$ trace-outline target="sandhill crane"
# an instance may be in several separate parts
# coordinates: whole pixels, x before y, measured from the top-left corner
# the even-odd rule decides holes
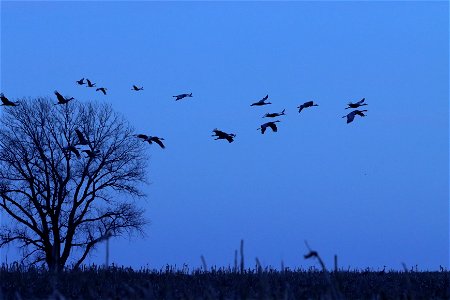
[[[347,118],[347,124],[352,122],[354,119],[355,115],[359,115],[359,116],[363,117],[367,116],[363,113],[368,111],[366,110],[355,110],[344,116],[341,118]]]
[[[87,154],[86,158],[91,158],[93,159],[97,157],[100,153],[100,151],[98,150],[83,150],[81,151]]]
[[[281,113],[267,113],[262,117],[265,118],[265,117],[272,118],[277,117],[283,115],[285,115],[285,109],[283,109]]]
[[[160,138],[155,136],[150,136],[148,142],[151,144],[153,142],[157,143],[162,149],[165,149],[165,145],[162,142],[163,139],[164,141],[164,138]]]
[[[141,88],[137,87],[139,86],[133,85],[131,90],[138,91],[143,90],[143,87],[139,87]]]
[[[96,83],[90,83],[92,82],[88,79],[86,79],[87,83],[87,87],[95,87],[96,85]]]
[[[143,139],[143,141],[147,141],[148,137],[147,135],[143,134],[136,134],[138,135],[134,135],[137,137]]]
[[[216,128],[216,129],[213,130],[214,135],[211,136],[216,137],[216,139],[214,140],[225,139],[230,143],[233,142],[236,135],[237,134],[230,133],[226,133]]]
[[[349,106],[344,109],[354,108],[357,108],[361,106],[367,105],[369,104],[364,103],[365,99],[366,98],[363,98],[359,101],[354,103],[350,102],[347,105]]]
[[[172,97],[176,97],[175,101],[177,101],[187,97],[193,97],[192,94],[192,93],[187,94],[187,93],[183,94],[182,94],[174,96]]]
[[[18,102],[14,102],[10,101],[7,97],[5,97],[3,93],[0,93],[0,99],[2,103],[1,106],[17,106],[18,104]]]
[[[73,97],[69,98],[66,98],[62,96],[59,92],[55,90],[54,92],[57,97],[58,103],[57,103],[54,105],[61,104],[67,104],[69,101],[74,99]]]
[[[79,129],[75,129],[75,131],[77,135],[79,141],[78,144],[81,145],[89,145],[89,141],[85,138],[83,134]]]
[[[106,92],[107,88],[101,87],[102,88],[97,88],[96,91],[101,91],[105,96],[106,94]]]
[[[311,107],[314,106],[318,106],[318,104],[314,104],[314,102],[312,101],[308,101],[297,107],[298,109],[299,107],[299,113],[305,108]]]
[[[68,146],[63,148],[64,151],[66,151],[72,152],[78,157],[76,158],[80,158],[81,157],[79,152],[77,148],[75,146],[71,145]]]
[[[85,84],[84,79],[85,78],[81,78],[81,79],[76,81],[77,84],[80,85],[84,85]]]
[[[257,130],[261,130],[261,133],[264,134],[268,126],[269,127],[271,128],[273,132],[277,132],[277,127],[275,123],[277,122],[281,122],[278,120],[274,121],[273,121],[262,124]]]
[[[268,94],[260,100],[256,102],[251,104],[250,106],[261,106],[265,105],[272,104],[271,102],[265,102],[268,98]]]
[[[152,145],[153,142],[157,143],[163,150],[165,147],[165,146],[162,142],[163,139],[164,141],[164,138],[160,138],[155,136],[148,136],[144,134],[137,134],[136,137],[141,138],[145,143],[145,141]]]

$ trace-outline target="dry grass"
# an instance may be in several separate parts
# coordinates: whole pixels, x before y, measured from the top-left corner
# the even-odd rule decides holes
[[[205,258],[201,256],[202,267],[197,269],[189,269],[186,264],[179,268],[168,265],[160,270],[144,268],[137,270],[114,266],[107,268],[95,266],[84,266],[78,270],[68,269],[56,276],[43,268],[27,267],[17,264],[0,266],[0,300],[5,299],[287,299],[450,299],[450,273],[442,267],[440,272],[419,272],[413,269],[408,270],[405,265],[403,271],[396,271],[344,270],[338,268],[337,256],[334,257],[334,268],[332,272],[328,271],[318,252],[313,250],[306,244],[309,251],[303,258],[308,259],[317,259],[321,269],[314,268],[290,270],[282,265],[281,271],[263,266],[256,257],[254,268],[246,268],[244,264],[244,241],[240,243],[240,261],[238,266],[238,250],[235,251],[234,266],[225,268],[208,267]]]
[[[306,270],[285,270],[279,271],[258,265],[253,269],[241,269],[237,272],[231,268],[211,268],[206,272],[202,269],[189,270],[185,265],[180,269],[168,266],[160,270],[143,269],[136,271],[126,268],[111,267],[107,269],[94,266],[85,267],[80,270],[68,270],[60,274],[55,289],[51,287],[51,275],[43,269],[21,267],[16,265],[12,267],[3,266],[0,270],[0,284],[1,288],[0,299],[56,299],[60,298],[71,299],[234,299],[334,299],[338,298],[357,299],[449,299],[449,272],[395,272],[389,271],[384,274],[376,272],[347,271],[327,272],[313,268]]]

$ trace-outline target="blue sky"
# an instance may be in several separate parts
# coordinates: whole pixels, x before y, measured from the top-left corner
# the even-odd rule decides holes
[[[302,258],[307,251],[304,240],[320,253],[330,267],[335,253],[342,267],[401,268],[401,262],[425,269],[436,269],[449,262],[449,139],[448,2],[43,2],[1,1],[1,90],[8,98],[51,96],[55,89],[80,101],[107,101],[126,117],[138,132],[165,137],[167,149],[149,146],[151,184],[144,188],[149,197],[140,203],[151,222],[145,238],[121,239],[111,242],[111,261],[122,265],[159,267],[169,264],[200,266],[200,255],[204,255],[209,265],[225,266],[233,263],[234,251],[244,238],[248,265],[253,265],[256,256],[265,265],[307,267],[315,264]],[[368,116],[347,125],[342,117],[347,103],[364,97],[367,102]],[[278,112],[285,108],[286,116],[280,118],[279,132],[262,135],[256,130],[264,121],[261,117],[268,112]],[[74,83],[84,76],[109,89],[107,97]],[[237,134],[235,142],[214,141],[210,134],[214,127]],[[296,106],[312,99],[320,106],[306,109],[299,115]],[[273,104],[263,107],[249,106],[267,94]],[[191,91],[194,97],[175,102],[171,96]],[[103,244],[89,261],[104,262]],[[13,248],[2,250],[2,260],[16,252]],[[144,91],[136,93],[130,90],[132,84],[144,86]]]

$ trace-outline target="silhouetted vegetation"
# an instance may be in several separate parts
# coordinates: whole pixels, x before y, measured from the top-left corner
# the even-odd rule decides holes
[[[145,196],[141,189],[142,184],[147,182],[146,166],[147,160],[143,145],[133,136],[133,129],[125,119],[111,109],[110,104],[82,103],[66,97],[55,91],[58,103],[48,98],[24,99],[13,105],[1,93],[2,101],[10,106],[4,110],[0,119],[0,209],[9,219],[0,226],[0,248],[9,244],[20,247],[24,263],[39,265],[44,262],[50,270],[58,271],[63,270],[66,265],[73,263],[75,268],[81,265],[87,256],[98,244],[111,237],[134,233],[142,233],[146,222],[143,213],[136,200]],[[90,81],[86,79],[88,86],[95,86]]]
[[[207,272],[199,269],[191,270],[186,266],[179,268],[168,266],[162,270],[142,269],[137,271],[122,267],[100,268],[96,266],[84,267],[77,270],[66,270],[60,273],[57,280],[45,269],[23,267],[19,265],[9,266],[3,265],[0,271],[0,299],[10,299],[51,298],[57,296],[62,296],[67,299],[220,299],[337,299],[332,293],[330,285],[323,271],[314,268],[278,271],[270,268],[264,268],[244,269],[243,272],[234,268],[211,268]],[[330,272],[330,278],[339,290],[339,298],[354,299],[449,299],[449,272],[407,272],[387,271],[384,275],[377,272],[346,271]]]

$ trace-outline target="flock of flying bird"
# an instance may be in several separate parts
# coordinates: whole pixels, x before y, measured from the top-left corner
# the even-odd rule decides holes
[[[89,149],[84,149],[80,151],[86,153],[86,158],[94,158],[100,153],[99,150],[94,150],[91,144],[79,129],[75,129],[75,130],[79,142],[74,145],[69,145],[62,150],[73,152],[79,159],[81,156],[79,150],[76,146],[78,145],[89,146]],[[364,117],[367,110],[358,110],[359,107],[367,105],[364,97],[361,100],[354,103],[350,102],[347,105],[346,109],[355,109],[341,118],[347,118],[347,123],[352,123],[356,115]],[[159,145],[163,150],[166,146],[163,143],[164,138],[142,134],[137,134],[135,136],[150,144],[155,143]],[[227,133],[216,128],[212,131],[215,138],[215,140],[224,139],[231,143],[237,135],[233,133]],[[97,87],[96,88],[96,83],[92,83],[89,79],[82,78],[75,82],[79,85],[85,85],[90,88],[95,87],[97,92],[99,91],[106,95],[107,88],[101,87]],[[278,130],[276,123],[281,122],[278,120],[263,123],[258,129],[263,135],[269,127],[273,132],[277,132]],[[57,91],[54,91],[58,102],[54,105],[59,105],[66,104],[75,98],[66,98]],[[0,93],[1,106],[15,106],[19,105],[19,102],[13,102],[6,98],[3,93]],[[270,96],[267,95],[260,100],[250,105],[251,106],[263,106],[273,104],[270,102],[266,102]],[[315,101],[307,101],[297,107],[300,114],[303,109],[319,105],[313,102]],[[285,108],[281,112],[267,113],[262,118],[275,118],[285,115]],[[176,101],[189,97],[193,97],[191,92],[173,96]],[[142,91],[144,87],[139,87],[134,84],[130,90],[137,91]]]
[[[237,135],[233,133],[226,133],[217,129],[213,129],[215,140],[222,139],[226,139],[229,143],[233,142],[234,138]],[[276,123],[281,122],[278,120],[267,122],[261,125],[257,130],[260,130],[263,135],[267,129],[267,128],[271,128],[273,132],[277,132],[278,130]],[[351,123],[354,119],[357,114],[362,117],[367,116],[363,113],[368,111],[366,110],[358,110],[356,109],[351,112],[342,118],[347,118],[347,123]],[[364,103],[365,101],[365,97],[359,101],[354,103],[351,102],[347,104],[349,106],[344,109],[354,108],[358,108],[368,104]],[[267,95],[260,100],[256,102],[251,104],[250,106],[263,106],[268,105],[273,103],[267,101],[269,96]],[[299,109],[299,113],[304,109],[309,107],[318,106],[318,104],[315,104],[314,101],[308,101],[296,107]],[[285,115],[285,108],[280,112],[270,113],[266,113],[262,118],[274,118]]]

